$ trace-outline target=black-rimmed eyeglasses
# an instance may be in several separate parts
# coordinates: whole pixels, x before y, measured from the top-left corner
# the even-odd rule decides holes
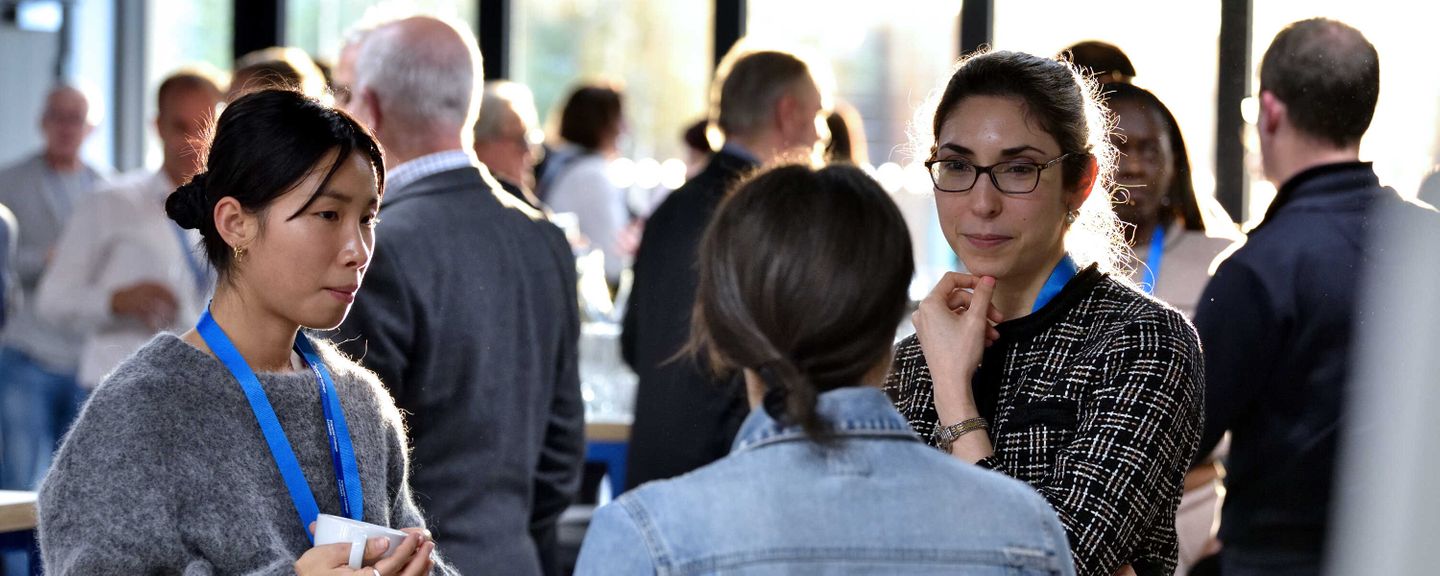
[[[979,166],[961,159],[930,160],[923,163],[930,175],[936,189],[943,192],[964,192],[973,188],[981,174],[988,174],[996,189],[1005,194],[1026,194],[1036,190],[1042,171],[1062,161],[1072,154],[1067,153],[1042,164],[1027,160],[1015,160],[997,163],[987,166]]]

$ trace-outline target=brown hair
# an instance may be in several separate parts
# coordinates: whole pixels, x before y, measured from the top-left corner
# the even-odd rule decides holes
[[[1265,53],[1260,66],[1260,89],[1271,92],[1286,105],[1287,117],[1302,131],[1342,147],[1357,144],[1371,123],[1378,100],[1380,74],[1377,51],[1359,31],[1341,22],[1322,18],[1314,18],[1293,23],[1278,33]]]
[[[801,425],[812,438],[825,440],[829,426],[815,411],[820,392],[861,384],[864,377],[888,358],[897,327],[906,307],[914,265],[908,229],[897,207],[875,181],[858,168],[840,164],[817,170],[793,164],[764,172],[742,184],[721,206],[706,233],[699,254],[700,277],[689,351],[704,351],[717,373],[749,368],[765,382],[765,410],[780,422]]]
[[[614,139],[619,133],[622,110],[622,94],[615,88],[603,85],[586,85],[578,87],[570,96],[563,109],[559,129],[560,138],[591,151],[597,150],[609,139]]]

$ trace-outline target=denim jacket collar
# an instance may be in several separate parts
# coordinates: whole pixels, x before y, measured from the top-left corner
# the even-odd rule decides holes
[[[829,422],[836,437],[843,438],[862,436],[900,438],[918,441],[919,439],[905,418],[896,411],[890,398],[879,387],[857,386],[832,390],[819,395],[816,412]],[[755,448],[774,443],[808,439],[801,425],[783,426],[762,409],[753,409],[742,425],[732,446],[732,453]]]

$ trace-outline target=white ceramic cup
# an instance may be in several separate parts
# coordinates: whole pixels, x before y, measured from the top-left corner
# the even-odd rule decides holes
[[[334,515],[318,514],[314,539],[315,546],[344,543],[350,543],[349,567],[353,569],[361,568],[366,542],[371,538],[382,537],[390,540],[390,545],[381,558],[390,557],[407,536],[405,532]]]

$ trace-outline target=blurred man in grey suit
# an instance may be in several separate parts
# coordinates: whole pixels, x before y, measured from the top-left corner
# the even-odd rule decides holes
[[[475,40],[469,31],[432,18],[418,17],[385,24],[362,36],[352,69],[336,72],[353,80],[347,108],[375,132],[386,152],[387,179],[374,256],[354,307],[337,338],[341,347],[377,373],[405,414],[413,448],[411,483],[441,552],[463,574],[538,574],[550,572],[556,519],[574,498],[584,451],[583,414],[577,368],[578,319],[573,258],[564,235],[538,212],[502,190],[486,168],[476,163],[468,145],[480,96],[481,66]]]

